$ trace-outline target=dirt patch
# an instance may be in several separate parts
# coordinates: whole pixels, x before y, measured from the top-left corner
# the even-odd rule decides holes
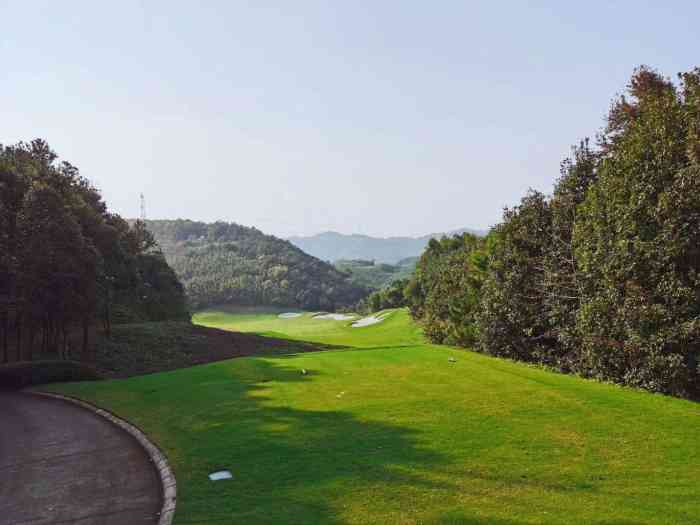
[[[171,370],[239,357],[258,355],[276,355],[324,350],[338,347],[228,331],[180,322],[130,324],[114,327],[111,339],[101,337],[97,345],[97,367],[101,374],[108,377],[117,378]]]

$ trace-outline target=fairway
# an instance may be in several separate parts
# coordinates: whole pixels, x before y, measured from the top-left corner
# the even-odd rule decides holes
[[[353,329],[350,321],[314,319],[309,313],[297,318],[279,319],[279,311],[226,311],[222,309],[197,313],[196,324],[316,343],[325,351],[288,355],[266,355],[236,359],[169,372],[111,381],[54,385],[46,389],[76,396],[109,409],[135,423],[160,445],[173,465],[178,483],[178,503],[175,523],[414,524],[587,524],[610,525],[700,523],[700,407],[697,403],[588,381],[457,349],[426,344],[405,310],[390,311],[381,324]],[[207,474],[224,468],[232,471],[233,480],[212,482]]]

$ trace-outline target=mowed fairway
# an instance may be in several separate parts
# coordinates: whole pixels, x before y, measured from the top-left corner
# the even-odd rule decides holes
[[[398,310],[378,325],[351,329],[348,321],[313,320],[310,315],[281,321],[276,314],[211,311],[198,314],[194,321],[207,325],[320,343],[331,349],[311,353],[243,358],[171,372],[122,380],[53,386],[51,390],[77,396],[112,410],[136,423],[161,445],[175,468],[179,493],[175,523],[414,524],[691,524],[700,523],[700,405],[692,402],[586,381],[460,350],[426,344],[404,310]],[[206,475],[223,467],[232,471],[235,479],[211,483]]]

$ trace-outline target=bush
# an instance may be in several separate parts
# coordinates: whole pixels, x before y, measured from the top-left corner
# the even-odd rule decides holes
[[[94,368],[79,362],[71,361],[45,360],[47,361],[21,362],[13,363],[8,365],[0,366],[0,389],[4,390],[11,389],[19,389],[31,386],[59,382],[68,382],[96,380],[101,378]]]

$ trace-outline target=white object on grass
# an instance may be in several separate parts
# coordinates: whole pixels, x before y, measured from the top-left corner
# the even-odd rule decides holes
[[[352,323],[352,327],[356,328],[368,326],[376,324],[382,322],[386,318],[388,314],[384,313],[379,315],[372,315],[358,320]]]
[[[233,477],[231,472],[227,470],[221,470],[223,471],[218,471],[210,474],[209,477],[210,480],[215,481],[223,480],[232,479]]]
[[[357,316],[353,314],[340,314],[328,313],[326,314],[319,314],[313,317],[314,319],[325,320],[346,321],[351,320],[356,318]]]
[[[287,313],[283,313],[278,315],[278,318],[283,319],[289,319],[301,317],[302,315],[301,313],[291,312]]]

